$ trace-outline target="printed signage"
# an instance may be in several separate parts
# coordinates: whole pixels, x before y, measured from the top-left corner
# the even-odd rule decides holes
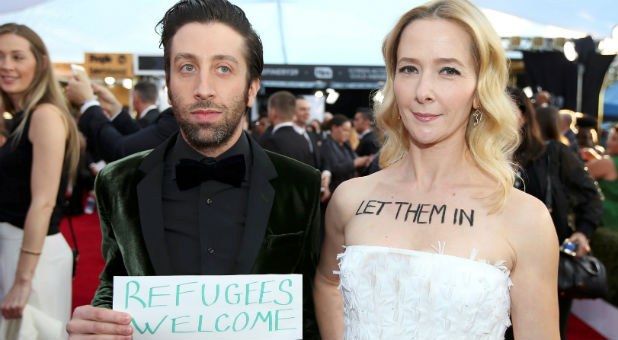
[[[122,78],[133,78],[133,58],[132,54],[97,53],[85,53],[85,61],[84,65],[90,78],[103,78],[107,77]]]
[[[276,275],[262,275],[181,276],[114,276],[113,309],[132,314],[133,339],[302,339],[302,275],[296,274]]]

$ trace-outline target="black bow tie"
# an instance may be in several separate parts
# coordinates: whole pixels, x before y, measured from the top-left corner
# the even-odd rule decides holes
[[[245,163],[243,155],[235,155],[224,159],[205,164],[191,159],[181,159],[176,166],[176,179],[179,190],[185,190],[194,187],[205,181],[214,180],[235,186],[240,187],[245,175]]]

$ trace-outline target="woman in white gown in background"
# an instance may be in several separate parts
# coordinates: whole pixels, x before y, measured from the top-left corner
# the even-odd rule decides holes
[[[314,296],[320,332],[324,339],[501,339],[512,320],[515,338],[559,339],[556,285],[557,280],[558,242],[550,216],[542,202],[512,187],[515,175],[508,159],[518,143],[518,127],[511,102],[505,92],[508,74],[506,60],[500,39],[480,10],[466,0],[445,0],[432,2],[406,12],[385,39],[383,49],[387,72],[383,103],[376,107],[379,123],[387,135],[381,158],[382,172],[344,182],[334,193],[326,212],[326,233],[315,283]]]

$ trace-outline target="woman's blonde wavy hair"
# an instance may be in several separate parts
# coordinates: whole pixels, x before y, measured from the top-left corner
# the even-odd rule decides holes
[[[507,60],[499,37],[483,13],[467,0],[437,0],[412,9],[403,15],[384,40],[382,50],[386,66],[387,80],[382,90],[384,97],[382,103],[376,102],[374,109],[377,114],[378,125],[385,131],[386,138],[380,157],[380,165],[385,168],[399,161],[408,153],[410,146],[410,136],[400,120],[400,114],[394,94],[394,82],[397,60],[397,51],[403,30],[413,21],[419,19],[445,19],[457,24],[470,35],[472,43],[471,50],[478,75],[476,92],[483,118],[478,125],[474,126],[474,119],[469,119],[466,130],[466,144],[473,159],[481,170],[485,172],[497,182],[497,188],[491,196],[492,200],[490,214],[500,210],[504,204],[507,194],[512,188],[515,175],[509,159],[518,145],[519,140],[516,116],[506,90],[508,75]]]
[[[30,49],[36,60],[36,71],[32,82],[23,94],[16,108],[5,91],[0,90],[0,109],[14,113],[21,109],[24,113],[24,117],[12,133],[15,141],[19,141],[24,132],[25,126],[30,114],[41,104],[48,103],[53,105],[60,109],[68,131],[65,153],[65,167],[68,171],[70,178],[74,178],[80,153],[78,130],[74,119],[70,113],[64,96],[59,84],[56,79],[46,46],[37,34],[27,26],[13,23],[0,24],[0,35],[9,34],[15,34],[27,40],[30,45]]]

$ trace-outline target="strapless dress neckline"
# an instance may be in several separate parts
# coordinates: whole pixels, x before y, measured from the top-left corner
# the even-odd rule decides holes
[[[366,245],[346,245],[344,252],[338,255],[339,263],[340,287],[344,301],[345,339],[504,339],[504,332],[510,324],[510,273],[503,260],[493,264],[483,260],[476,259],[477,251],[472,249],[470,258],[444,254],[445,244],[439,243],[435,253],[419,250]]]

